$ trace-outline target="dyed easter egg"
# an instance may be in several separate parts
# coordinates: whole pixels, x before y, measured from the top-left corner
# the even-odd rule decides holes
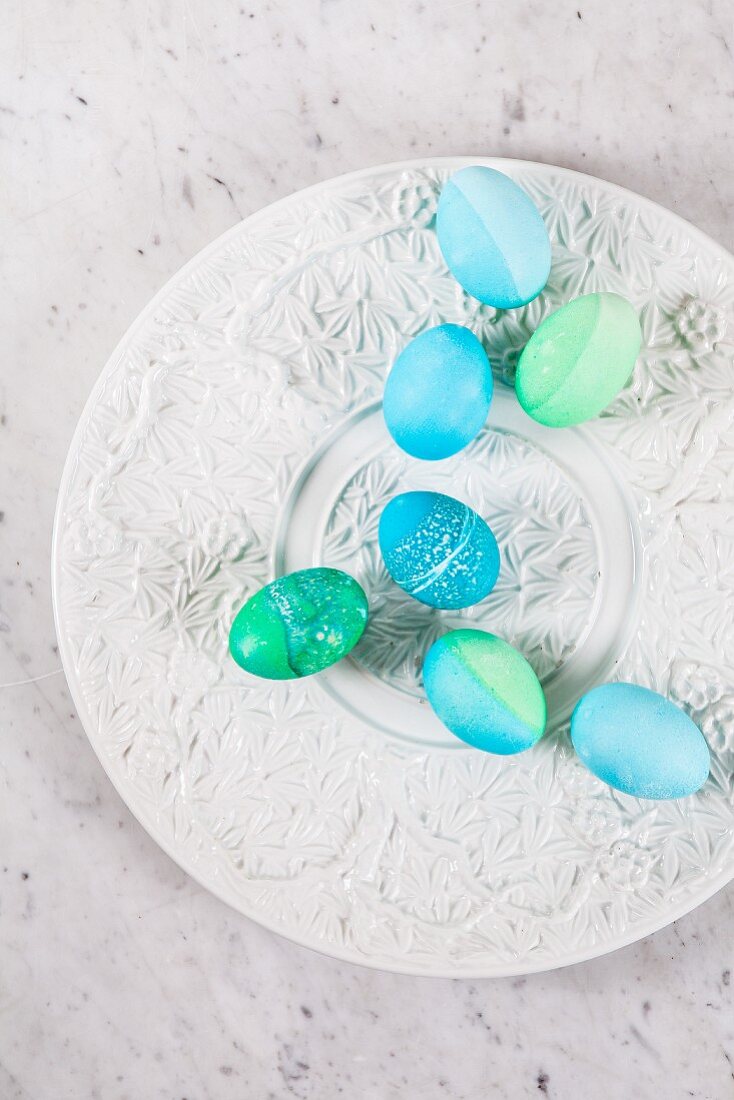
[[[381,515],[378,534],[380,547],[387,570],[401,588],[420,602],[440,609],[455,609],[469,606],[483,599],[495,584],[499,570],[499,552],[494,535],[482,518],[467,505],[451,497],[433,492],[415,491],[401,494],[390,501]]]
[[[532,335],[519,360],[516,375],[516,392],[521,405],[530,416],[541,424],[553,427],[564,427],[581,423],[599,414],[614,398],[630,379],[640,347],[641,331],[637,314],[629,302],[621,296],[610,293],[596,293],[575,299],[549,315]]]
[[[472,746],[494,754],[507,755],[524,751],[536,743],[544,733],[546,722],[546,701],[538,678],[526,659],[508,643],[489,633],[472,629],[459,629],[444,635],[429,650],[424,660],[423,677],[428,700],[436,714],[452,733]]]
[[[543,219],[528,195],[505,174],[483,166],[471,166],[456,172],[443,187],[438,203],[436,227],[439,245],[450,271],[463,288],[480,301],[499,308],[516,308],[534,299],[546,285],[551,265],[551,246]]]
[[[493,383],[490,365],[482,344],[469,329],[452,324],[443,324],[422,333],[410,342],[397,358],[385,385],[383,407],[386,424],[395,442],[407,453],[420,459],[437,460],[451,456],[471,442],[485,422],[492,397]]]
[[[603,782],[627,794],[647,799],[672,799],[692,794],[702,786],[709,774],[710,756],[706,741],[696,725],[680,708],[662,696],[648,689],[628,683],[611,683],[594,688],[579,701],[571,717],[571,735],[574,747],[580,759]]]
[[[348,574],[333,568],[312,568],[288,574],[263,587],[244,604],[233,622],[229,637],[230,653],[239,666],[254,675],[273,680],[293,679],[317,673],[340,660],[357,644],[366,626],[368,615],[367,599],[360,585]]]

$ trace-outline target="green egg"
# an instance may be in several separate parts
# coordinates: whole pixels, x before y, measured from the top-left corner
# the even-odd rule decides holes
[[[259,677],[275,680],[295,679],[317,673],[335,663],[351,651],[359,640],[366,626],[368,615],[367,599],[361,586],[345,572],[330,568],[312,568],[288,574],[263,587],[246,602],[235,618],[229,636],[230,653],[240,667]]]
[[[516,390],[519,401],[526,413],[539,423],[552,427],[564,427],[579,424],[596,416],[607,407],[629,380],[640,348],[641,332],[637,314],[626,298],[610,293],[596,293],[577,298],[550,314],[540,325],[527,344],[519,360],[516,377]]]

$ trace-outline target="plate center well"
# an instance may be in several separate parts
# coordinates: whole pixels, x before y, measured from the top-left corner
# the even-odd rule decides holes
[[[310,458],[294,485],[280,523],[274,562],[277,573],[324,564],[346,570],[363,585],[370,603],[370,624],[351,657],[328,673],[324,680],[334,697],[363,720],[396,736],[423,743],[455,744],[426,705],[421,676],[423,656],[431,644],[447,630],[462,626],[488,630],[508,640],[528,658],[544,684],[552,727],[564,721],[582,693],[607,675],[635,624],[640,566],[636,515],[606,452],[594,442],[591,429],[552,430],[533,423],[520,409],[511,390],[497,388],[488,425],[467,450],[445,461],[430,463],[412,459],[397,448],[386,431],[379,403],[354,413]],[[452,495],[472,506],[492,526],[501,550],[500,580],[487,599],[462,611],[438,611],[414,601],[395,585],[384,568],[377,540],[379,517],[389,498],[411,489],[427,489]]]

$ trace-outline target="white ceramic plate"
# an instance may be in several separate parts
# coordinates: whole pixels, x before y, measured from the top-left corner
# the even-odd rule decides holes
[[[418,974],[481,976],[538,971],[598,955],[661,927],[708,897],[734,875],[734,374],[731,343],[734,261],[722,249],[674,215],[618,187],[559,168],[515,161],[483,160],[513,176],[538,203],[554,242],[553,268],[546,292],[524,309],[499,313],[467,297],[444,268],[432,226],[437,193],[447,175],[469,161],[454,158],[368,169],[304,191],[253,216],[208,247],[166,286],[139,318],[109,361],[83,413],[62,478],[54,541],[55,606],[60,649],[75,702],[92,744],[123,799],[160,845],[197,880],[241,912],[294,940],[339,958]],[[522,415],[510,387],[498,385],[487,428],[464,454],[436,465],[410,461],[392,445],[381,420],[380,399],[386,369],[410,336],[441,321],[468,324],[484,339],[500,380],[510,381],[518,352],[543,316],[562,302],[594,289],[623,292],[640,311],[645,340],[633,383],[602,418],[578,430],[545,430]],[[579,765],[564,725],[578,695],[608,677],[634,680],[678,699],[701,725],[713,751],[712,776],[698,796],[666,804],[614,794]],[[422,654],[439,632],[464,621],[483,625],[520,647],[543,677],[552,729],[538,747],[516,758],[496,758],[459,746],[429,713],[419,680]],[[258,681],[239,671],[225,653],[229,623],[246,596],[276,574],[317,563],[351,570],[369,593],[372,621],[354,656],[319,677],[282,685]],[[502,578],[488,600],[466,613],[439,613],[406,598],[385,575],[376,546],[378,512],[392,493],[425,486],[457,495],[487,517],[501,544]]]

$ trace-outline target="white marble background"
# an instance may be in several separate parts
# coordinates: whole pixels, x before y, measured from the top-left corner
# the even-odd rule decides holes
[[[259,1100],[263,1098],[512,1098],[722,1098],[734,1094],[734,887],[654,938],[595,962],[528,979],[454,983],[379,974],[329,961],[265,932],[203,892],[157,849],[120,803],[87,743],[59,670],[50,605],[49,548],[54,501],[65,452],[87,393],[115,343],[154,291],[210,239],[272,199],[345,170],[420,154],[495,154],[546,160],[604,176],[668,205],[729,246],[734,245],[732,149],[734,33],[730,0],[575,0],[496,3],[485,0],[54,0],[5,0],[0,7],[0,680],[0,1099]]]

